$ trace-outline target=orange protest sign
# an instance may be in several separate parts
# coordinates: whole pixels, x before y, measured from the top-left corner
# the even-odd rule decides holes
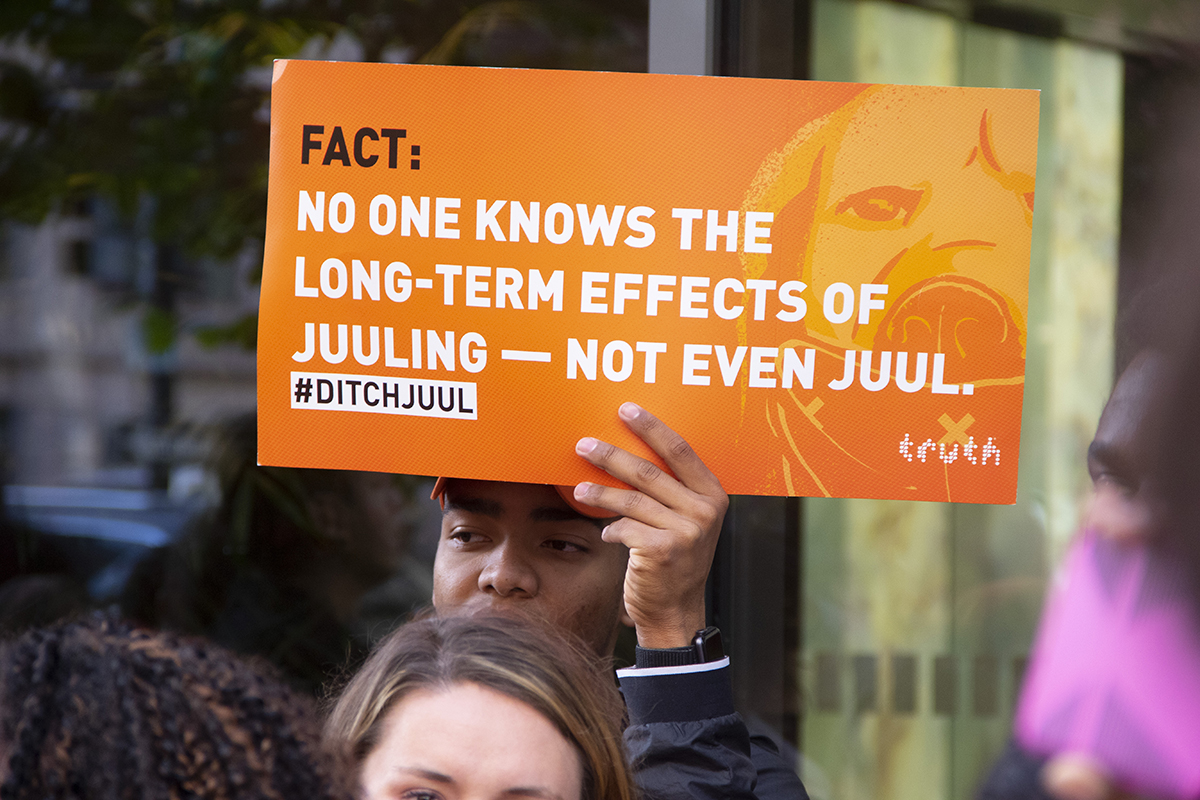
[[[684,435],[731,493],[1014,502],[1025,356],[1029,259],[1038,118],[1036,91],[915,87],[633,74],[279,61],[273,81],[268,221],[259,328],[259,458],[263,464],[371,470],[548,483],[613,482],[574,454],[574,443],[587,434],[648,454],[616,417],[620,402],[637,401]]]

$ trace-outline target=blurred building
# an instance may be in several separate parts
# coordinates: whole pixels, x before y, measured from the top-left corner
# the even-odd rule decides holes
[[[205,328],[232,324],[257,308],[257,289],[249,273],[258,266],[252,251],[237,263],[187,262],[175,271],[176,344],[157,354],[146,342],[146,299],[157,276],[156,249],[133,226],[121,224],[112,209],[97,201],[56,213],[38,228],[8,222],[0,239],[0,454],[3,482],[22,485],[65,485],[136,489],[155,488],[154,465],[164,466],[166,481],[179,497],[196,488],[195,465],[202,461],[202,430],[207,425],[255,410],[255,354],[237,346],[203,347],[194,334]],[[168,385],[166,396],[155,384]]]

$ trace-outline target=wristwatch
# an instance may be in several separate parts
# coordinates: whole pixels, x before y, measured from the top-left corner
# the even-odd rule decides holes
[[[696,631],[689,646],[674,648],[652,649],[635,647],[636,668],[696,665],[718,661],[725,657],[720,630],[713,625]]]

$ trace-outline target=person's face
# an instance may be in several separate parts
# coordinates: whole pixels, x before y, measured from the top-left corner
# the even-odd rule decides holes
[[[1104,410],[1094,439],[1088,450],[1088,470],[1093,482],[1093,493],[1085,517],[1085,525],[1110,540],[1128,544],[1145,543],[1153,537],[1162,521],[1159,503],[1148,476],[1148,458],[1154,435],[1152,424],[1156,416],[1157,401],[1163,368],[1161,357],[1145,354],[1137,357],[1120,377]]]
[[[526,704],[478,684],[460,683],[440,691],[416,691],[401,699],[386,715],[380,740],[364,761],[360,780],[366,800],[500,800],[504,798],[539,798],[543,800],[578,800],[582,794],[582,765],[577,751],[546,718]]]
[[[1019,130],[1020,126],[1036,126],[1036,119],[1019,121],[999,110],[964,100],[953,108],[936,95],[911,96],[898,89],[883,89],[864,103],[822,169],[831,177],[815,214],[811,271],[806,277],[819,304],[829,284],[843,280],[856,290],[861,283],[887,284],[889,308],[909,286],[933,276],[951,274],[980,281],[1010,300],[1024,298],[1033,202],[1036,130]],[[838,339],[871,342],[856,332],[857,315],[834,327]]]
[[[440,614],[485,612],[518,614],[546,622],[574,633],[602,656],[611,655],[619,629],[627,551],[623,546],[602,541],[601,526],[571,509],[551,487],[543,485],[461,480],[452,480],[446,488],[441,536],[434,566],[434,605]]]

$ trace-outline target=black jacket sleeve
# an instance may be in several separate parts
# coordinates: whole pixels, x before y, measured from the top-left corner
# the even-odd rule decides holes
[[[647,800],[776,800],[808,800],[802,784],[769,740],[751,737],[742,718],[734,710],[727,658],[716,663],[686,667],[621,670],[618,674],[630,717],[625,739],[639,786]]]
[[[794,768],[780,752],[774,741],[766,736],[751,734],[751,758],[755,766],[757,778],[755,796],[763,800],[779,798],[787,798],[791,800],[808,800],[808,794]]]
[[[1054,800],[1040,784],[1040,771],[1046,759],[1025,753],[1015,741],[1010,739],[1004,751],[997,760],[977,792],[977,800]]]

